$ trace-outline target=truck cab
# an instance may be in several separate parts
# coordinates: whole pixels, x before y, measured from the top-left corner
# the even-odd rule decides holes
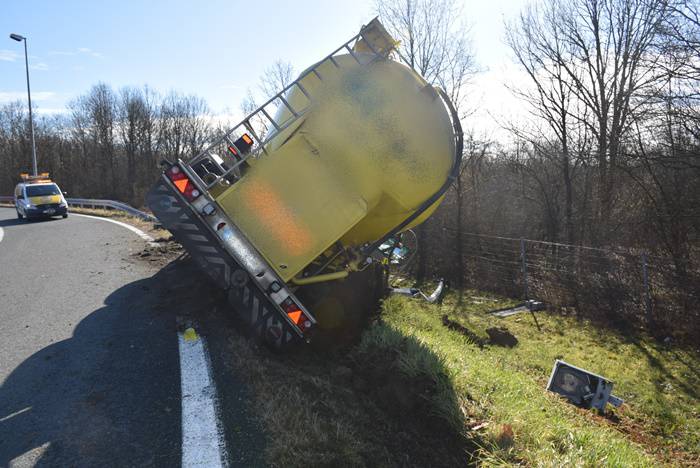
[[[14,192],[14,202],[18,219],[24,219],[49,218],[55,216],[61,216],[66,219],[68,215],[68,205],[63,193],[57,184],[50,179],[47,172],[36,176],[30,176],[27,174],[21,174],[23,181],[16,186]]]

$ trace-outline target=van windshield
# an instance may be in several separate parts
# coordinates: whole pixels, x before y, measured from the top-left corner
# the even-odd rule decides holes
[[[54,184],[48,184],[46,185],[30,185],[26,187],[26,191],[27,197],[47,196],[52,195],[59,195],[60,191],[58,187]]]

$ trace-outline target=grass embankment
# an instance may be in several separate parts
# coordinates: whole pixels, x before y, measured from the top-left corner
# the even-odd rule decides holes
[[[672,349],[641,337],[624,337],[571,318],[553,314],[537,314],[542,331],[538,331],[531,316],[522,314],[502,319],[488,315],[487,311],[505,305],[502,301],[480,297],[475,293],[467,293],[463,305],[458,305],[455,296],[449,296],[441,307],[395,297],[388,299],[384,305],[386,323],[404,334],[413,336],[443,357],[456,393],[471,396],[466,406],[468,417],[488,420],[491,424],[484,435],[481,456],[483,462],[557,465],[568,464],[623,466],[670,464],[692,464],[700,462],[700,403],[698,399],[700,380],[700,358],[696,353]],[[555,359],[562,359],[613,379],[615,383],[614,393],[626,400],[626,405],[601,417],[574,407],[544,389]],[[446,330],[439,319],[444,314],[485,338],[484,330],[490,326],[505,325],[520,341],[513,349],[492,346],[481,350],[454,332]],[[503,444],[504,434],[513,429],[512,445]]]
[[[623,337],[569,317],[538,312],[541,333],[527,313],[500,319],[485,312],[513,303],[507,300],[485,297],[477,292],[467,292],[458,306],[455,295],[449,295],[441,306],[403,297],[391,297],[384,301],[382,318],[365,332],[359,344],[342,353],[320,353],[310,350],[291,356],[277,356],[252,347],[241,337],[231,338],[233,362],[255,390],[258,410],[269,433],[268,461],[276,466],[327,465],[354,466],[444,466],[520,464],[542,466],[626,466],[693,465],[700,463],[700,405],[698,401],[700,358],[696,353],[669,348],[644,339]],[[627,401],[624,406],[603,416],[574,407],[544,389],[554,360],[558,358],[611,378],[615,383],[614,393]],[[486,339],[485,328],[505,325],[520,341],[513,349],[489,345],[481,349],[472,338],[443,326],[443,314]]]

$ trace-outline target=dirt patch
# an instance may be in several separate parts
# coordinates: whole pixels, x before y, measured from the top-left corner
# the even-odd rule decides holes
[[[147,245],[140,251],[133,253],[132,256],[141,261],[149,263],[157,267],[163,267],[175,259],[185,254],[185,251],[181,245],[174,241],[169,240]]]
[[[482,337],[473,331],[456,321],[452,320],[446,314],[442,316],[442,325],[449,329],[457,332],[467,337],[471,341],[482,349],[486,345],[494,345],[512,348],[518,344],[517,338],[505,327],[492,327],[485,330],[488,336],[488,340]]]
[[[518,344],[518,340],[507,328],[503,327],[492,327],[485,330],[489,337],[489,344],[506,347],[512,348]]]
[[[579,413],[594,422],[612,427],[636,443],[644,447],[646,451],[670,466],[677,466],[700,467],[700,456],[695,455],[671,445],[664,444],[659,439],[657,434],[658,429],[648,424],[634,419],[626,413],[629,408],[626,403],[619,408],[613,408],[608,406],[603,414],[588,409],[578,408]]]

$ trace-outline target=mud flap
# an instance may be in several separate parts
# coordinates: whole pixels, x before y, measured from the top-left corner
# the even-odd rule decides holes
[[[233,307],[235,313],[252,335],[277,348],[286,348],[301,341],[300,337],[263,292],[243,268],[224,250],[216,236],[210,231],[199,217],[162,177],[146,196],[146,203],[163,225],[185,249],[200,267],[219,287],[227,292],[228,301]]]

